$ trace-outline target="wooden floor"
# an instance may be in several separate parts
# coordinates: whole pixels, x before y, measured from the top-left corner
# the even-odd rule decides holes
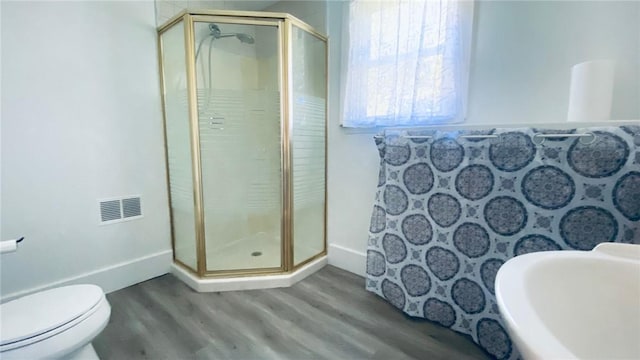
[[[107,295],[113,309],[108,327],[92,342],[101,359],[349,359],[484,359],[488,358],[475,344],[463,336],[425,321],[408,318],[385,301],[364,289],[364,279],[334,267],[328,266],[290,288],[217,293],[196,293],[170,274]]]

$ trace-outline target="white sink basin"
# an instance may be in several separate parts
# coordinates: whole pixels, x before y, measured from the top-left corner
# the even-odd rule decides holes
[[[499,307],[513,341],[525,360],[536,359],[640,359],[640,245],[606,243],[598,245],[593,251],[552,251],[527,254],[510,259],[500,269],[496,278],[496,295]]]

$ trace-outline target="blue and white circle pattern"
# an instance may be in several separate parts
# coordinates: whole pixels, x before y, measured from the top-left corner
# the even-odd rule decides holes
[[[466,278],[457,279],[451,289],[451,296],[455,303],[467,314],[475,314],[484,310],[486,300],[482,288],[475,282]]]
[[[488,195],[492,191],[494,183],[494,176],[490,169],[486,166],[477,164],[465,167],[460,171],[456,177],[455,184],[456,189],[461,196],[470,200],[478,200]]]
[[[408,198],[404,191],[400,187],[393,185],[385,186],[384,195],[384,201],[387,213],[391,215],[398,215],[406,211],[408,207]]]
[[[411,131],[392,131],[377,143],[381,158],[376,201],[371,218],[366,265],[367,289],[376,292],[408,315],[422,317],[472,337],[488,354],[498,359],[517,360],[520,355],[509,339],[498,310],[495,295],[495,278],[500,267],[510,258],[534,252],[572,249],[590,250],[600,242],[640,243],[640,126],[572,129],[564,131],[537,129],[498,129],[486,131],[498,137],[452,139],[452,133],[418,131],[414,134],[431,136],[410,139]],[[576,134],[585,132],[595,133],[595,139],[571,136],[540,139],[535,133]]]
[[[413,297],[422,296],[428,293],[431,287],[431,282],[430,278],[428,274],[423,268],[423,267],[412,264],[410,264],[403,267],[400,273],[401,280],[403,285],[406,290],[408,295]]]
[[[464,149],[455,139],[447,138],[442,138],[435,141],[434,142],[431,147],[431,161],[436,169],[442,172],[447,172],[451,171],[460,165],[464,157]]]
[[[408,191],[413,194],[425,194],[432,189],[434,182],[434,176],[428,164],[424,163],[417,163],[406,168],[403,175],[404,184]]]
[[[495,280],[497,273],[499,269],[504,263],[504,261],[500,259],[493,258],[487,260],[481,265],[480,272],[481,277],[484,284],[488,291],[492,294],[494,294]]]
[[[554,241],[550,238],[546,236],[538,234],[532,234],[523,237],[517,241],[514,247],[514,256],[524,255],[525,254],[535,252],[561,250],[560,246]]]
[[[384,161],[389,164],[397,166],[402,165],[408,162],[411,156],[411,150],[408,144],[398,144],[394,145],[388,145],[386,148]]]
[[[386,259],[390,264],[396,264],[402,261],[406,258],[407,254],[407,250],[406,246],[402,240],[399,236],[392,234],[388,233],[384,235],[382,242]]]
[[[458,258],[453,252],[444,248],[438,246],[434,246],[429,249],[426,254],[426,264],[433,274],[439,279],[445,281],[451,279],[458,273],[460,265]]]
[[[613,191],[613,201],[616,208],[628,219],[632,221],[636,221],[640,220],[640,172],[632,171],[621,177],[616,184]]]
[[[382,294],[391,304],[400,309],[404,309],[406,298],[404,292],[400,286],[384,278],[381,285]]]
[[[414,214],[406,217],[402,220],[401,228],[404,236],[407,241],[415,245],[422,245],[427,243],[432,240],[433,234],[432,227],[428,219],[423,214]]]
[[[625,164],[630,153],[629,146],[621,137],[607,132],[595,131],[595,139],[593,143],[589,144],[582,143],[579,139],[575,139],[568,151],[567,159],[569,166],[579,174],[589,178],[600,178],[612,175],[620,171]]]
[[[376,205],[375,204],[371,219],[370,227],[369,231],[372,233],[379,233],[386,229],[386,214],[384,208]]]
[[[511,356],[512,348],[511,342],[505,330],[496,320],[484,318],[477,322],[477,337],[478,335],[480,345],[490,354],[499,359],[505,359]]]
[[[579,250],[592,250],[598,243],[615,241],[618,231],[618,224],[614,216],[608,211],[602,208],[593,206],[585,206],[575,208],[567,212],[562,218],[560,222],[560,232],[561,236],[566,243],[573,248]]]
[[[507,172],[513,172],[521,169],[528,165],[535,158],[536,149],[530,137],[524,133],[518,132],[509,132],[501,135],[498,141],[492,144],[489,149],[489,157],[494,166],[498,169]]]
[[[428,212],[432,219],[439,225],[443,227],[448,227],[457,222],[461,214],[461,207],[459,201],[454,197],[450,195],[442,193],[436,193],[429,198],[428,203]]]
[[[487,231],[480,225],[468,222],[460,225],[455,231],[453,237],[453,242],[457,250],[470,258],[477,258],[487,253],[490,246],[490,240]]]
[[[443,326],[447,327],[451,327],[455,323],[456,319],[456,315],[455,311],[452,306],[447,303],[442,301],[435,298],[430,298],[425,301],[423,309],[423,313],[425,318],[431,321],[437,322]]]
[[[384,274],[386,270],[386,265],[384,256],[380,252],[373,250],[367,250],[367,260],[366,273],[370,275],[376,276],[380,276]]]
[[[527,212],[522,202],[512,197],[506,196],[500,196],[490,200],[486,205],[484,209],[484,214],[485,220],[491,229],[498,234],[507,236],[515,234],[523,229],[527,222]]]
[[[575,193],[575,186],[574,182],[569,175],[556,167],[552,166],[539,166],[529,171],[524,177],[522,181],[522,192],[528,201],[535,205],[545,209],[556,209],[564,207],[572,200]]]
[[[624,125],[626,126],[621,126],[621,129],[627,133],[633,136],[638,135],[640,134],[640,125]],[[640,144],[636,144],[636,145],[640,145]]]

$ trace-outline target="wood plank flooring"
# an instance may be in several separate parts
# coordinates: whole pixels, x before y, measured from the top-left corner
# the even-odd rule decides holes
[[[363,278],[328,265],[313,275],[289,288],[216,293],[196,293],[172,275],[165,275],[107,295],[112,308],[111,319],[106,329],[92,342],[101,360],[120,359],[380,359],[488,359],[481,349],[466,337],[426,321],[409,318],[379,297],[365,290]]]

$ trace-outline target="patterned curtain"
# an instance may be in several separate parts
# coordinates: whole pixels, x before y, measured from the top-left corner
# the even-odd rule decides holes
[[[590,250],[600,242],[640,243],[640,126],[625,126],[574,130],[504,129],[462,133],[387,131],[376,139],[381,159],[378,187],[371,222],[367,255],[367,289],[381,296],[408,315],[424,318],[469,336],[492,356],[499,359],[514,359],[520,356],[511,342],[499,313],[494,291],[495,276],[501,265],[510,258],[535,251],[558,250]],[[542,138],[536,134],[574,134],[588,132],[594,136]],[[480,134],[497,136],[476,137]]]

